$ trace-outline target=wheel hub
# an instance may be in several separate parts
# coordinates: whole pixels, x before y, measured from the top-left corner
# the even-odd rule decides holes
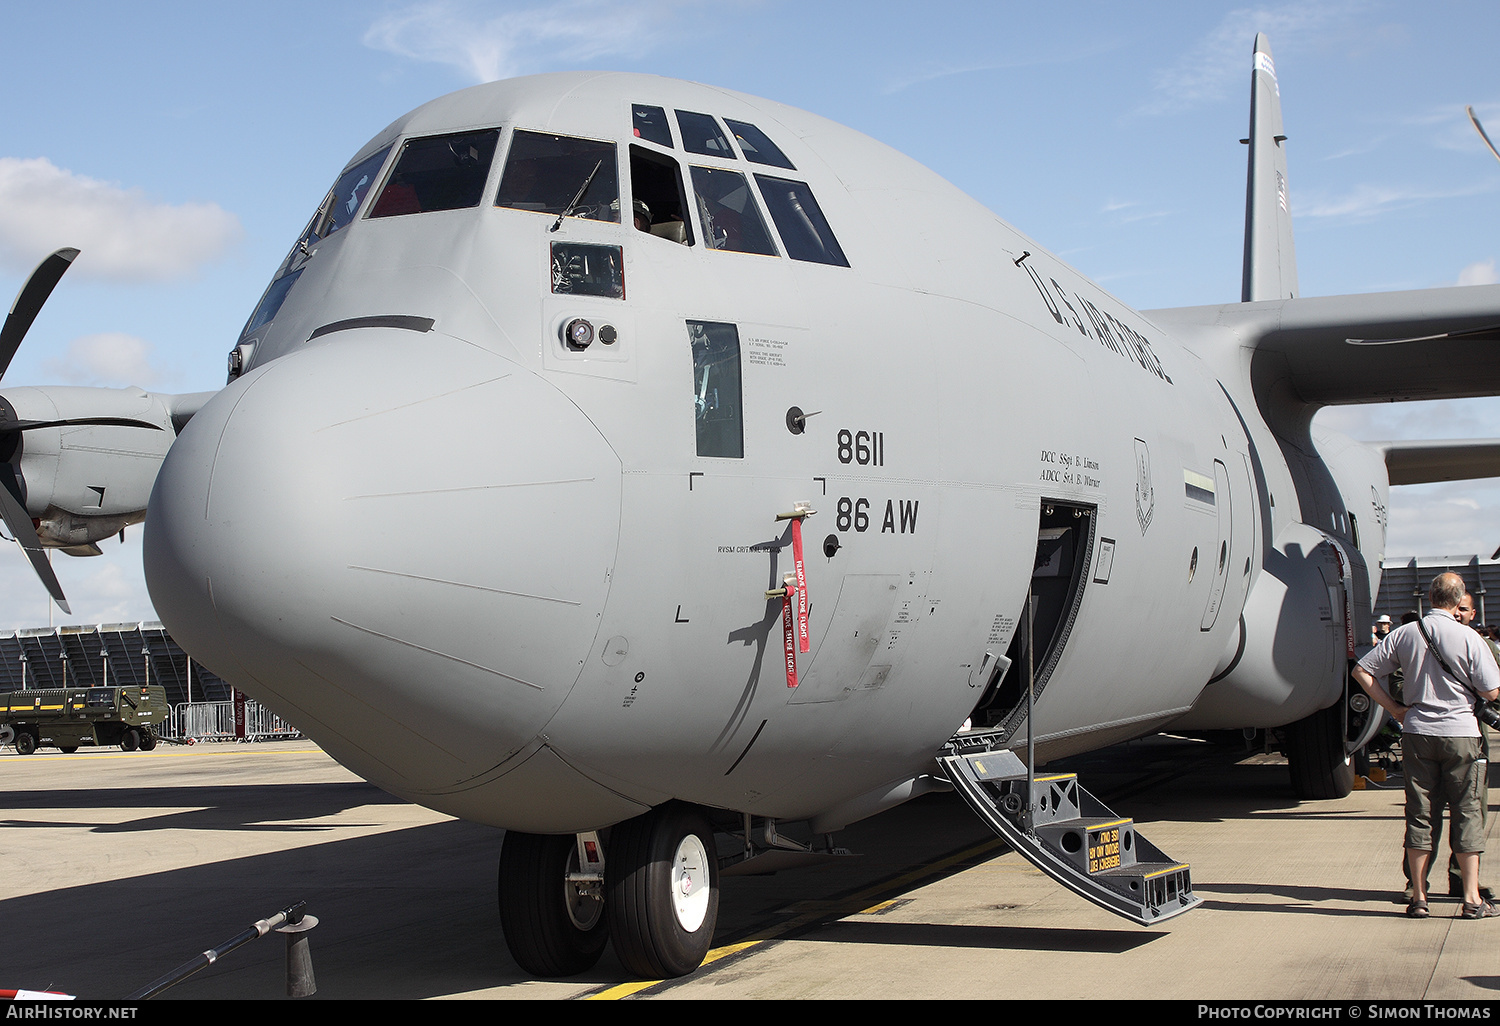
[[[565,906],[568,916],[575,928],[585,932],[592,930],[599,922],[605,910],[600,882],[592,879],[584,880],[575,879],[575,875],[580,875],[580,863],[575,844],[568,859],[564,881]]]
[[[695,932],[702,925],[707,914],[710,896],[708,855],[701,839],[695,834],[689,834],[679,843],[673,860],[672,877],[672,896],[674,911],[679,923],[686,932]]]

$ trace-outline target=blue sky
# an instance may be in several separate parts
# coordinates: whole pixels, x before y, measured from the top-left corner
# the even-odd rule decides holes
[[[1493,58],[1500,8],[1491,3],[1306,2],[1249,6],[1200,2],[1019,3],[549,2],[108,3],[87,1],[63,6],[10,5],[0,85],[0,295],[12,296],[44,253],[66,244],[84,249],[5,376],[5,384],[133,384],[173,393],[221,386],[226,353],[271,273],[344,163],[367,138],[414,105],[481,80],[551,70],[606,67],[688,78],[781,100],[859,128],[924,162],[1137,308],[1231,301],[1239,297],[1250,54],[1256,30],[1269,33],[1283,97],[1302,294],[1320,295],[1499,281],[1500,168],[1466,122],[1465,103],[1500,130],[1500,81]],[[1500,484],[1466,483],[1396,490],[1392,504],[1392,554],[1491,553],[1500,542]],[[55,560],[79,623],[154,618],[141,580],[138,527],[100,558]],[[1358,438],[1499,436],[1500,399],[1339,409],[1320,416]],[[18,549],[0,549],[0,629],[47,624],[48,605]]]

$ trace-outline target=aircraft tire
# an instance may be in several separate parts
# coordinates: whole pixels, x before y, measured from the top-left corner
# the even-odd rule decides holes
[[[140,736],[138,732],[135,728],[127,728],[122,734],[119,745],[122,751],[129,752],[134,752],[140,747]]]
[[[73,745],[71,746],[61,746],[60,749],[64,754],[72,754],[77,752],[79,746]]]
[[[674,978],[689,974],[699,966],[711,946],[717,918],[719,891],[717,858],[712,826],[702,812],[690,805],[673,802],[613,827],[607,855],[607,909],[616,953],[628,972],[649,979]]]
[[[507,945],[518,966],[540,977],[569,977],[589,970],[598,960],[609,937],[609,925],[602,900],[588,898],[566,880],[569,872],[578,870],[575,839],[572,835],[541,835],[507,831],[503,841],[499,865],[499,910]]]
[[[1351,756],[1345,752],[1342,724],[1344,712],[1342,702],[1285,726],[1285,753],[1288,759],[1294,793],[1301,801],[1345,798],[1353,790],[1354,772]]]
[[[34,753],[37,747],[37,737],[29,731],[24,729],[16,732],[14,743],[17,754],[24,755],[29,755]]]

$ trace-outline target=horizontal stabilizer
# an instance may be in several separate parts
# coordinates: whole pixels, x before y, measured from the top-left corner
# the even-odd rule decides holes
[[[1372,442],[1370,446],[1384,452],[1390,485],[1405,485],[1496,477],[1500,477],[1500,439],[1473,439],[1469,440]]]

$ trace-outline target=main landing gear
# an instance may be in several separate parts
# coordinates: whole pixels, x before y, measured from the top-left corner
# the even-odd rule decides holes
[[[522,968],[539,976],[566,976],[584,972],[596,963],[607,939],[613,939],[617,955],[631,974],[656,979],[684,976],[698,967],[710,948],[718,911],[718,866],[712,826],[702,812],[687,804],[672,802],[612,828],[603,873],[580,871],[579,845],[574,837],[506,833],[500,861],[500,912],[509,950]]]
[[[1294,792],[1300,800],[1337,799],[1345,797],[1352,791],[1354,780],[1353,753],[1344,738],[1344,709],[1342,701],[1329,708],[1317,712],[1284,727],[1284,751],[1287,756]]]

